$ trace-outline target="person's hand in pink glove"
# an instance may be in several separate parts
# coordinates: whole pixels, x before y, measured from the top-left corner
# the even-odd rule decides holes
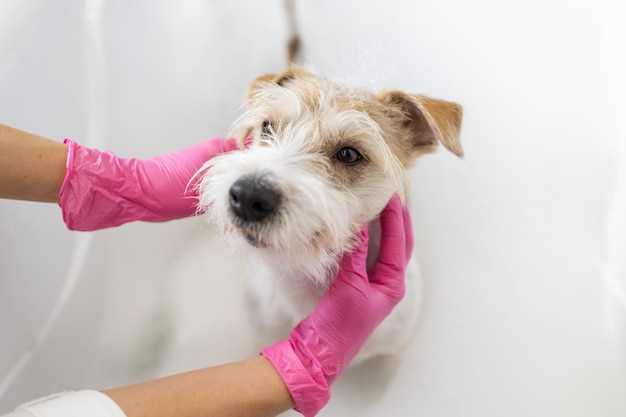
[[[367,226],[360,232],[361,245],[342,259],[338,276],[309,317],[299,323],[286,340],[264,349],[261,354],[270,360],[285,383],[296,405],[295,409],[307,417],[315,415],[326,404],[330,397],[329,387],[345,369],[377,326],[392,310],[405,294],[405,270],[412,253],[413,239],[410,216],[397,195],[392,198],[380,217],[382,232],[380,256],[376,265],[367,273],[366,268],[367,246]]]
[[[110,152],[105,152],[81,146],[67,138],[64,143],[68,145],[67,172],[60,191],[59,197],[64,221],[70,230],[89,231],[111,227],[138,220],[157,222],[187,217],[196,213],[197,191],[191,179],[207,160],[222,153],[237,149],[237,142],[233,139],[216,139],[203,142],[179,152],[144,160],[119,158]]]

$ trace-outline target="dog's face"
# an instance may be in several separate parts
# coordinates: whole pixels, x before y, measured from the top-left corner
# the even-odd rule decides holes
[[[418,156],[434,151],[440,142],[458,156],[462,155],[459,139],[461,120],[461,107],[454,103],[393,91],[384,91],[377,95],[364,91],[347,89],[302,69],[294,68],[281,75],[260,77],[250,86],[246,112],[234,125],[233,132],[242,145],[242,149],[211,159],[205,166],[200,188],[200,208],[206,210],[211,220],[223,234],[256,249],[262,256],[322,282],[340,254],[354,246],[352,238],[362,225],[379,214],[393,193],[405,194],[408,183],[406,170]]]

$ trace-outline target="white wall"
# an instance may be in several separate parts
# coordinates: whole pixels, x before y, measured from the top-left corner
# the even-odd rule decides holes
[[[444,151],[424,158],[412,174],[416,244],[426,281],[424,311],[411,351],[393,372],[383,375],[366,368],[349,372],[336,386],[334,398],[323,415],[618,416],[626,414],[626,267],[624,262],[626,191],[626,132],[621,119],[626,112],[624,6],[618,1],[350,1],[297,1],[306,62],[323,75],[351,84],[395,88],[457,101],[466,108],[462,138],[467,157],[460,161]],[[65,232],[56,206],[1,201],[0,210],[0,356],[0,413],[26,399],[60,389],[98,388],[238,358],[249,352],[236,280],[224,279],[235,273],[223,248],[195,219],[163,225],[136,224],[93,234]],[[6,0],[0,4],[0,122],[58,139],[69,136],[84,144],[112,150],[122,156],[146,157],[172,151],[209,137],[223,136],[237,113],[246,85],[254,76],[284,69],[285,22],[280,2],[224,1],[81,1]],[[171,293],[186,301],[183,311],[172,311]],[[206,280],[197,280],[197,267],[213,271]],[[199,323],[207,334],[196,334]]]

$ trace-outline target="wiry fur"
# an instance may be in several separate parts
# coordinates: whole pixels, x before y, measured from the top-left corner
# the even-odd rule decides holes
[[[359,90],[350,90],[296,67],[281,75],[260,77],[250,87],[246,111],[233,127],[233,133],[241,143],[241,149],[210,160],[201,171],[203,176],[200,186],[200,209],[206,212],[221,234],[240,248],[244,248],[255,266],[249,282],[251,314],[268,343],[286,336],[288,330],[308,314],[336,274],[339,257],[354,246],[353,236],[363,224],[376,218],[394,192],[404,197],[408,188],[407,170],[418,156],[435,150],[440,142],[457,155],[463,155],[458,139],[462,108],[454,103],[391,91],[376,94]],[[413,264],[407,274],[407,296],[374,334],[361,353],[360,357],[397,352],[408,339],[419,309],[419,284],[417,269]],[[234,214],[229,203],[229,189],[239,178],[251,178],[281,195],[279,210],[263,222],[246,222]],[[337,159],[338,152],[347,147],[356,150],[363,158],[356,163],[348,164]],[[373,263],[378,255],[376,231],[373,230],[369,264]]]

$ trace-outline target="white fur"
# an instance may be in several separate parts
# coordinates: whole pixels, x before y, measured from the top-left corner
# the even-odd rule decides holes
[[[323,163],[317,160],[319,156],[304,153],[295,142],[272,143],[266,146],[256,145],[215,158],[207,163],[201,187],[201,205],[207,212],[211,222],[217,226],[219,232],[229,240],[250,264],[246,290],[250,317],[258,332],[259,346],[264,346],[285,338],[294,325],[310,313],[336,273],[338,257],[345,249],[350,247],[356,218],[361,205],[354,200],[359,198],[343,189],[336,189],[315,173],[315,167]],[[240,177],[253,174],[261,175],[285,193],[286,200],[279,219],[254,231],[260,237],[263,247],[252,247],[233,224],[228,203],[228,189]],[[362,361],[374,356],[398,354],[409,340],[416,323],[419,310],[421,285],[417,264],[413,259],[407,272],[406,283],[407,287],[406,296],[374,333],[360,352],[356,361]],[[329,250],[311,250],[310,238],[317,233],[322,233]],[[373,233],[371,239],[375,249],[379,233]],[[377,250],[369,254],[373,260],[377,257]]]
[[[365,222],[376,218],[394,192],[403,195],[407,179],[406,171],[386,143],[378,124],[356,105],[352,108],[336,101],[333,95],[344,93],[332,85],[316,90],[305,84],[301,91],[268,84],[255,93],[245,114],[236,122],[234,131],[242,138],[250,134],[254,140],[248,146],[212,159],[201,169],[199,209],[206,212],[209,219],[223,236],[235,246],[250,265],[246,290],[250,315],[259,335],[259,345],[263,346],[283,339],[298,322],[308,315],[336,275],[339,257],[354,246],[353,236]],[[357,361],[380,355],[398,354],[409,341],[419,313],[421,286],[417,264],[412,260],[406,275],[406,296],[388,318],[379,326],[358,355]],[[282,203],[277,214],[258,224],[245,224],[232,213],[229,203],[229,189],[239,178],[252,176],[282,194]],[[333,152],[344,146],[355,146],[368,160],[362,171],[351,171],[335,159]],[[380,235],[379,223],[375,219],[371,224],[369,265],[377,260]],[[260,127],[267,118],[272,118],[271,132],[261,134]],[[368,95],[355,94],[351,100],[368,100]],[[302,102],[306,88],[306,100],[316,97],[315,105]],[[352,183],[346,184],[346,179],[355,173],[360,174]],[[343,175],[344,182],[337,180]]]
[[[206,164],[207,172],[202,180],[200,205],[208,214],[212,223],[216,224],[219,232],[230,239],[239,247],[251,247],[233,224],[228,202],[228,190],[238,178],[248,175],[259,175],[282,191],[286,200],[279,216],[272,224],[266,224],[250,232],[259,238],[262,247],[255,249],[257,255],[280,267],[282,273],[290,275],[305,275],[319,284],[327,283],[328,270],[336,265],[337,257],[345,248],[347,238],[352,234],[353,207],[343,198],[344,194],[329,187],[322,178],[310,175],[306,167],[315,162],[316,157],[303,152],[291,142],[283,146],[270,145],[265,147],[255,146],[215,158]],[[310,251],[310,239],[315,234],[323,234],[325,240],[332,251],[322,250]]]

